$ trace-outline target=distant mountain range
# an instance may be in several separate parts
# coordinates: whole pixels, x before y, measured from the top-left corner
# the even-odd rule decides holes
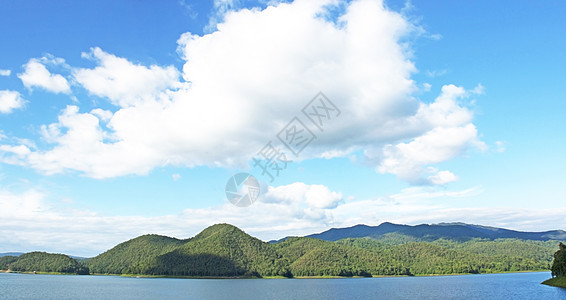
[[[26,253],[22,252],[6,252],[4,253],[0,253],[0,257],[9,256],[19,257],[20,256]],[[83,257],[77,256],[67,255],[71,258],[80,260],[85,259],[87,258]]]
[[[25,253],[21,252],[7,252],[5,253],[0,253],[0,257],[9,256],[14,256],[16,257],[21,255]]]
[[[548,270],[559,240],[566,240],[566,232],[557,230],[537,233],[521,232],[504,229],[458,223],[410,226],[384,223],[378,226],[359,225],[347,228],[333,229],[305,237],[289,237],[273,243],[266,243],[229,224],[217,224],[207,228],[192,238],[182,239],[149,234],[126,241],[95,257],[86,259],[76,259],[66,255],[35,252],[0,257],[0,270],[24,272],[51,272],[85,274],[121,274],[159,276],[232,277],[255,277],[278,276],[288,277],[309,276],[362,276],[385,275],[414,275],[505,272],[512,271]]]
[[[540,232],[523,232],[500,228],[460,223],[443,223],[430,225],[426,224],[412,226],[396,224],[386,222],[377,226],[357,225],[345,228],[333,228],[321,233],[308,235],[306,237],[316,238],[327,241],[335,241],[347,238],[365,238],[380,239],[385,238],[392,234],[401,234],[422,241],[431,241],[441,239],[448,239],[462,241],[470,240],[475,238],[492,240],[497,239],[508,238],[543,241],[552,240],[566,240],[566,231],[560,230],[555,230]]]

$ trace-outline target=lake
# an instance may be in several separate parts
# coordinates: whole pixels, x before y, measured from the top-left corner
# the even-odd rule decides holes
[[[566,299],[566,289],[551,287],[539,283],[550,277],[550,272],[536,272],[534,273],[521,273],[420,277],[309,279],[180,279],[158,278],[134,278],[114,276],[37,275],[0,273],[0,299],[540,299]]]

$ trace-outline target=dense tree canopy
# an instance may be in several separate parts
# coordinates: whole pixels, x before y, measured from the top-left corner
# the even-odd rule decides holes
[[[83,274],[89,274],[89,269],[74,259],[62,254],[53,254],[42,252],[31,252],[22,255],[7,263],[7,269],[12,271],[27,272],[53,272],[60,273]]]
[[[349,276],[450,274],[461,273],[488,273],[514,271],[547,270],[551,268],[555,242],[511,239],[475,239],[463,241],[444,239],[425,241],[395,233],[377,239],[367,238],[349,238],[333,242],[312,238],[289,238],[281,242],[272,244],[264,242],[247,234],[234,226],[226,224],[217,224],[206,229],[191,239],[183,240],[157,235],[144,235],[125,242],[93,258],[80,262],[65,255],[39,252],[28,253],[19,257],[7,256],[0,258],[0,269],[29,272],[33,271],[70,273],[121,274],[213,277],[252,276],[256,277],[275,276],[293,277],[298,276]],[[554,254],[553,276],[566,276],[566,246],[560,243],[560,250]]]
[[[92,273],[105,274],[142,274],[146,273],[152,261],[158,256],[172,251],[185,244],[188,240],[183,240],[157,235],[144,235],[122,243],[107,251],[87,261],[87,263]]]
[[[559,244],[559,249],[554,255],[554,260],[551,268],[552,276],[561,277],[562,277],[566,276],[566,246],[562,243]]]
[[[87,262],[92,272],[96,273],[183,276],[357,276],[384,275],[410,275],[472,273],[487,273],[511,271],[548,270],[552,259],[552,242],[518,240],[514,239],[485,240],[477,239],[466,241],[447,240],[441,239],[431,242],[420,242],[410,237],[396,234],[377,240],[369,238],[346,239],[335,242],[324,241],[313,238],[290,238],[275,244],[265,243],[228,224],[218,224],[208,228],[190,240],[179,240],[161,236],[147,235],[125,242]]]
[[[2,256],[4,257],[0,257],[0,270],[6,270],[10,269],[9,266],[12,263],[18,259],[18,257],[14,256]]]

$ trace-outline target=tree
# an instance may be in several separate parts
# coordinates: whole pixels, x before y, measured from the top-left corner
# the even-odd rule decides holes
[[[561,277],[566,276],[566,246],[562,243],[559,244],[559,249],[554,255],[554,260],[551,268],[552,276],[553,277]]]

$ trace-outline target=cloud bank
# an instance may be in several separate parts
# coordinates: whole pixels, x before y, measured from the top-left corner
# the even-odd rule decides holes
[[[195,235],[206,227],[219,222],[234,224],[248,233],[266,241],[294,235],[299,236],[320,232],[333,227],[345,227],[360,224],[377,225],[385,221],[413,225],[425,223],[454,222],[463,222],[528,231],[541,231],[566,228],[563,216],[566,212],[565,208],[531,209],[521,209],[509,207],[469,208],[470,207],[454,208],[439,203],[446,199],[463,201],[482,192],[476,188],[459,191],[451,191],[430,187],[415,187],[406,189],[397,194],[373,199],[343,199],[342,195],[322,185],[308,185],[298,182],[287,185],[272,187],[253,205],[243,209],[228,203],[214,207],[185,210],[178,214],[148,217],[123,215],[107,216],[83,209],[73,208],[72,202],[50,199],[50,195],[38,190],[30,190],[16,193],[0,190],[0,209],[3,215],[0,252],[38,250],[84,256],[94,256],[126,240],[143,234],[152,233],[182,238],[187,238]],[[551,229],[547,224],[553,224]]]

